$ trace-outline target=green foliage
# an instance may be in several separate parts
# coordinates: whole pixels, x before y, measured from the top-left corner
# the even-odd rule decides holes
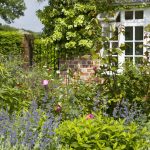
[[[130,9],[134,7],[148,7],[148,5],[144,3],[140,5],[131,5],[124,0],[120,1],[116,6],[115,0],[85,0],[87,1],[81,0],[65,0],[61,1],[49,0],[49,5],[44,8],[44,10],[39,10],[38,12],[38,16],[43,24],[44,24],[45,42],[50,44],[55,48],[56,52],[58,58],[67,58],[74,57],[80,55],[89,54],[91,51],[93,55],[96,51],[101,49],[103,41],[106,41],[102,38],[101,31],[101,23],[98,21],[97,16],[100,13],[108,13],[112,15],[113,14],[114,16],[115,11],[121,10],[124,9]],[[109,22],[110,21],[106,18],[107,22]],[[121,5],[124,4],[126,5]]]
[[[122,68],[123,70],[124,71],[120,74],[117,73],[118,66],[112,66],[112,65],[108,68],[101,66],[102,70],[100,71],[101,77],[104,78],[103,89],[104,93],[108,96],[109,99],[116,99],[120,100],[123,98],[127,99],[131,102],[136,101],[144,101],[146,96],[149,97],[150,93],[150,89],[149,85],[150,81],[149,70],[150,70],[149,65],[143,65],[145,64],[138,66],[138,67],[130,63],[126,63],[124,67]],[[104,74],[101,74],[102,72],[103,71]],[[147,99],[148,101],[150,100],[148,99]]]
[[[29,148],[25,146],[20,144],[15,144],[17,145],[13,146],[12,145],[8,139],[6,142],[3,142],[3,140],[1,137],[0,142],[0,149],[3,150],[9,150],[7,149],[12,150],[19,150],[17,149],[22,150],[26,150]]]
[[[146,2],[142,1],[141,2],[139,1],[135,2],[137,1],[133,2],[135,1],[132,1],[128,0],[130,1],[125,0],[121,0],[117,2],[114,6],[114,8],[118,10],[125,9],[139,8],[143,8],[150,7],[150,6],[149,2],[148,2],[144,1]]]
[[[19,18],[19,17],[24,15],[23,11],[25,10],[25,4],[23,0],[10,0],[4,1],[6,0],[0,0],[0,17],[5,21],[9,23],[11,23],[14,19]]]
[[[0,138],[1,146],[8,147],[8,149],[26,149],[26,147],[23,148],[20,141],[23,141],[27,131],[30,136],[31,131],[33,133],[32,138],[28,137],[27,143],[35,139],[35,143],[33,147],[38,150],[40,141],[46,141],[45,139],[51,139],[49,135],[52,128],[48,129],[46,127],[54,123],[52,119],[57,119],[61,116],[62,123],[57,130],[57,134],[53,136],[54,140],[57,144],[52,145],[48,143],[48,145],[53,146],[54,145],[54,149],[67,149],[65,150],[73,149],[82,150],[112,149],[127,149],[144,150],[150,147],[149,140],[150,135],[148,130],[144,126],[149,127],[149,121],[146,125],[142,120],[138,125],[133,122],[128,124],[124,121],[120,119],[116,120],[110,117],[113,115],[108,114],[109,117],[103,117],[101,114],[95,115],[94,119],[85,119],[85,117],[80,118],[82,116],[93,112],[94,111],[93,107],[96,106],[98,112],[106,106],[101,102],[107,98],[107,101],[118,101],[124,98],[128,99],[132,102],[134,100],[144,104],[142,111],[148,110],[146,111],[149,112],[149,99],[142,101],[143,95],[145,98],[145,94],[149,95],[149,67],[147,64],[137,67],[130,64],[124,66],[124,71],[122,74],[118,75],[115,69],[112,69],[111,62],[109,68],[102,68],[105,69],[101,77],[106,78],[104,85],[100,85],[91,83],[85,83],[80,81],[70,80],[72,76],[71,70],[67,72],[67,82],[64,82],[65,79],[59,78],[59,73],[54,77],[52,72],[48,66],[44,66],[43,68],[34,66],[28,69],[23,68],[23,62],[17,61],[14,56],[8,60],[1,54],[0,61],[0,106],[7,110],[11,113],[17,111],[21,112],[20,121],[19,123],[19,117],[13,120],[12,123],[15,123],[11,131],[16,131],[18,140],[19,138],[20,140],[14,147],[10,148],[10,143],[5,140],[8,145],[6,146]],[[34,100],[39,104],[33,109],[33,113],[29,115],[30,109],[28,109],[32,100]],[[26,110],[28,118],[22,120],[24,110]],[[112,76],[104,74],[108,70],[113,72]],[[44,79],[49,81],[47,85],[42,85]],[[59,136],[61,140],[59,147],[58,144]],[[100,73],[96,69],[96,76]],[[8,134],[8,139],[5,137],[2,138],[5,139],[10,140]],[[58,104],[62,108],[58,110]],[[115,108],[111,104],[110,109]],[[30,128],[25,129],[30,124]],[[45,133],[45,128],[49,131]],[[34,134],[38,134],[38,137],[34,136]],[[36,122],[37,117],[40,119]],[[133,116],[135,112],[131,112]],[[141,119],[140,115],[137,119]],[[72,120],[74,121],[65,121],[67,120]],[[145,87],[145,90],[141,87]],[[52,112],[53,116],[50,116]],[[73,119],[75,118],[79,118],[74,120]],[[54,127],[58,125],[57,123]]]
[[[72,83],[70,81],[70,84],[66,86],[67,85],[59,84],[59,86],[55,89],[53,89],[52,95],[55,95],[56,102],[60,102],[62,106],[62,111],[63,119],[73,119],[82,115],[89,113],[93,110],[94,105],[94,101],[93,100],[96,95],[96,89],[94,85],[92,84],[88,84],[78,81],[80,82]]]
[[[50,79],[53,77],[49,73],[45,68],[41,69],[40,69],[37,67],[28,70],[23,68],[23,62],[21,62],[20,57],[11,57],[8,61],[6,56],[5,58],[2,54],[1,56],[0,73],[0,101],[1,105],[0,106],[4,108],[4,109],[8,109],[11,114],[14,111],[19,111],[22,109],[27,109],[33,99],[38,99],[40,102],[44,94],[43,90],[44,90],[42,85],[41,84],[42,80],[46,79]]]
[[[20,110],[24,107],[27,107],[29,103],[26,101],[27,93],[28,93],[27,89],[23,88],[24,89],[19,89],[19,85],[18,80],[20,80],[15,78],[18,77],[21,70],[18,70],[18,67],[20,66],[16,66],[16,63],[12,62],[11,63],[7,61],[7,65],[5,62],[1,62],[0,67],[0,99],[1,107],[5,108],[3,109],[8,109],[8,110],[10,113],[15,110]],[[12,65],[15,65],[13,68]],[[2,59],[1,61],[3,61]],[[1,56],[2,58],[2,55]],[[16,77],[15,76],[16,74]]]
[[[18,29],[14,27],[12,27],[8,25],[1,25],[0,23],[0,31],[18,31]]]
[[[61,124],[60,125],[58,129],[56,129],[56,134],[61,140],[60,139],[61,148],[64,149],[69,150],[73,149],[80,150],[98,150],[96,149],[102,150],[106,149],[111,150],[115,149],[116,150],[124,150],[128,149],[134,150],[132,149],[140,150],[144,150],[150,147],[149,142],[146,138],[150,133],[150,132],[148,132],[147,128],[140,128],[137,124],[133,123],[129,124],[130,125],[125,125],[123,120],[118,120],[118,121],[108,117],[104,117],[101,115],[95,115],[94,119],[85,119],[85,117],[77,119],[73,121],[65,121]]]
[[[91,0],[85,2],[80,0],[73,1],[69,1],[65,0],[66,1],[50,1],[49,6],[46,6],[43,11],[38,11],[38,15],[41,21],[45,26],[44,30],[45,34],[46,37],[45,42],[51,44],[55,49],[60,58],[67,58],[85,54],[89,53],[91,51],[95,51],[100,49],[101,45],[101,38],[100,40],[101,32],[101,27],[97,18],[96,17],[98,13],[97,8],[94,2],[90,1]]]
[[[47,44],[47,45],[44,43],[42,39],[38,38],[37,37],[34,41],[34,45],[33,58],[33,62],[37,64],[35,65],[46,66],[52,69],[56,69],[56,66],[59,64],[57,64],[58,62],[56,54],[54,47],[51,46]]]
[[[96,76],[100,77],[104,81],[103,83],[99,85],[99,89],[101,92],[101,98],[105,98],[109,102],[110,108],[112,111],[115,106],[116,108],[116,103],[120,103],[123,99],[128,100],[128,103],[129,109],[133,103],[135,101],[138,105],[143,107],[143,112],[148,113],[149,113],[150,93],[150,85],[149,87],[150,79],[150,69],[149,62],[146,60],[142,60],[144,61],[140,63],[142,64],[137,64],[133,65],[131,62],[127,62],[120,67],[119,66],[117,59],[112,55],[116,52],[119,56],[121,52],[122,54],[122,50],[117,48],[111,50],[107,49],[104,51],[107,53],[105,58],[101,58],[101,64],[100,69],[96,71]],[[120,70],[120,72],[117,71]]]
[[[145,26],[144,30],[147,32],[150,32],[150,24],[146,25],[148,26]]]
[[[0,53],[4,55],[10,55],[8,54],[17,55],[21,54],[22,50],[21,43],[22,43],[22,39],[23,37],[21,33],[14,31],[0,31]]]

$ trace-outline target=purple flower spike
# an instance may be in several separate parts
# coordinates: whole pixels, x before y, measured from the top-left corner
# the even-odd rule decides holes
[[[89,119],[93,119],[94,117],[94,115],[92,114],[88,114],[86,117],[87,121]]]
[[[49,82],[48,80],[43,80],[42,83],[43,86],[47,86]]]

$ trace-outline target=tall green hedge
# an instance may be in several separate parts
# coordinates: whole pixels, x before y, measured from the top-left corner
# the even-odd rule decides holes
[[[17,55],[15,54],[20,54],[22,50],[21,44],[22,42],[23,34],[20,33],[16,31],[0,31],[0,53],[6,55],[13,54]]]
[[[42,42],[42,41],[39,36],[33,34],[34,38],[34,43],[33,58],[33,62],[42,66],[46,65],[53,68],[57,65],[57,62],[58,58],[56,52],[55,54],[55,49],[49,46]],[[22,33],[18,31],[0,31],[0,52],[1,54],[9,56],[10,55],[21,55],[23,49],[22,44],[23,37],[23,33]]]

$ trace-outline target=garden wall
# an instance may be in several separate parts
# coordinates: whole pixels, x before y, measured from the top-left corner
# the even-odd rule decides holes
[[[78,79],[76,78],[87,81],[90,81],[94,78],[92,78],[95,73],[95,71],[98,67],[99,69],[100,61],[98,60],[93,60],[89,55],[88,58],[82,58],[84,57],[78,58],[73,58],[69,60],[60,60],[59,65],[61,67],[59,67],[61,71],[61,74],[64,78],[67,74],[67,69],[71,70],[71,73],[70,74],[72,75],[73,79]]]

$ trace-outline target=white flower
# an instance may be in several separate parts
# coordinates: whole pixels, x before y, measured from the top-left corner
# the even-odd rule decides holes
[[[45,66],[44,64],[43,68],[47,68],[46,64]]]
[[[60,71],[58,70],[55,72],[58,74],[60,74]]]

